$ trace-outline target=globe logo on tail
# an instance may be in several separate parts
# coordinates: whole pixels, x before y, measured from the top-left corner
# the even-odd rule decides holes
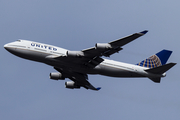
[[[154,68],[162,65],[161,62],[161,61],[157,55],[152,55],[152,56],[147,59],[146,59],[138,64],[136,64],[143,67]]]

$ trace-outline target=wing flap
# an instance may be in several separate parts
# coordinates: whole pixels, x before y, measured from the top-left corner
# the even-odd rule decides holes
[[[91,68],[93,68],[100,64],[100,63],[104,61],[105,60],[101,58],[97,56],[87,62],[86,64],[85,62],[85,65]]]
[[[119,47],[114,48],[104,52],[103,55],[103,56],[108,57],[113,54],[118,52],[123,49],[124,48],[122,48],[118,46]]]

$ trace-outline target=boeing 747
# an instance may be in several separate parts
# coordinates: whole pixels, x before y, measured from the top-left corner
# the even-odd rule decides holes
[[[97,88],[90,84],[88,80],[88,74],[98,74],[113,77],[146,77],[157,83],[160,83],[162,77],[166,77],[166,71],[173,67],[176,63],[171,63],[165,64],[173,51],[167,50],[163,50],[137,64],[131,64],[119,62],[102,58],[103,56],[108,57],[113,54],[122,50],[122,46],[123,46],[132,41],[142,36],[148,32],[146,30],[141,32],[133,34],[123,38],[107,43],[96,43],[95,47],[94,47],[79,51],[72,51],[58,47],[50,45],[32,41],[24,40],[18,40],[4,45],[4,48],[11,53],[19,57],[26,59],[44,63],[48,65],[52,66],[59,72],[54,72],[50,73],[50,79],[57,80],[64,80],[68,78],[73,81],[65,81],[65,87],[71,89],[83,87],[87,89],[95,90],[99,90],[100,87]]]

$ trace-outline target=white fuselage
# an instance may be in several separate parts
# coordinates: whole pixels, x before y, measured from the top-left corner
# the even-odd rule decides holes
[[[131,64],[124,63],[106,59],[104,59],[104,61],[95,67],[96,68],[91,69],[82,65],[76,64],[75,62],[69,61],[64,61],[53,59],[53,58],[62,56],[62,58],[65,57],[68,50],[58,47],[41,43],[25,40],[18,40],[18,41],[6,44],[5,46],[4,44],[5,49],[6,49],[13,54],[20,57],[31,60],[44,63],[49,65],[58,67],[62,68],[66,68],[70,69],[75,72],[83,73],[88,74],[99,74],[107,76],[116,77],[164,77],[165,75],[166,74],[161,75],[159,74],[155,74],[149,73],[143,70],[150,69],[148,68],[139,66]],[[80,59],[82,58],[78,58],[76,59]]]

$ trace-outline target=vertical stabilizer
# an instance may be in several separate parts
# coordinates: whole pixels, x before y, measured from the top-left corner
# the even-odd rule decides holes
[[[138,65],[144,67],[153,68],[166,64],[166,63],[170,56],[172,52],[172,51],[167,50],[163,50],[158,53],[154,55],[153,55],[150,57],[137,64]]]

